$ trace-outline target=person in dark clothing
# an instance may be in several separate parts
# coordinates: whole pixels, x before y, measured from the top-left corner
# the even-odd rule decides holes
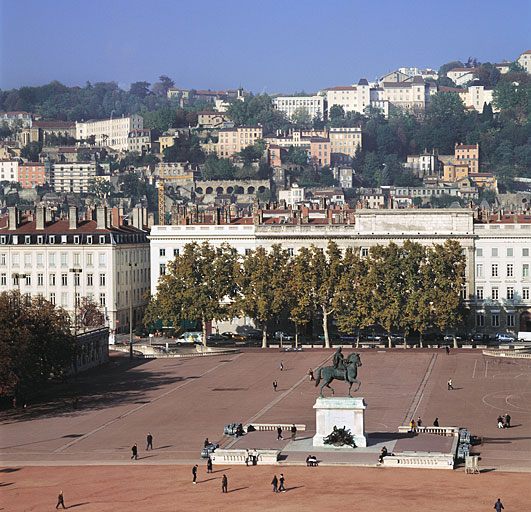
[[[283,371],[284,370],[284,366],[282,361],[281,360],[279,367],[280,371]]]
[[[297,429],[294,423],[291,428],[291,439],[294,440],[296,439]]]
[[[132,453],[131,459],[133,459],[137,460],[138,458],[138,450],[136,442],[132,447],[131,449]]]
[[[285,479],[283,474],[281,472],[279,480],[279,485],[278,492],[286,492],[285,485]]]
[[[192,470],[193,480],[193,484],[196,484],[197,482],[197,472],[198,466],[197,464],[193,466]]]
[[[64,500],[63,491],[61,490],[58,496],[57,503],[55,508],[58,509],[60,505],[64,509],[66,508],[64,502]]]
[[[146,440],[147,442],[146,451],[150,449],[153,450],[153,437],[151,433],[149,432],[148,432]]]
[[[275,379],[273,382],[273,388],[275,392],[277,391],[278,383]]]
[[[496,511],[497,512],[502,512],[500,511],[504,509],[504,507],[499,497],[498,499],[494,505],[494,507],[493,507]]]
[[[279,425],[277,428],[277,440],[283,440],[282,431],[282,429]]]
[[[207,461],[207,473],[212,473],[213,468],[212,459],[209,457]]]
[[[417,427],[422,427],[422,420],[420,416],[419,416],[417,420]]]
[[[222,493],[228,493],[228,479],[226,475],[224,474],[223,473],[222,482]]]
[[[310,367],[308,371],[309,379],[310,381],[314,381],[315,379],[313,371],[312,367],[311,369]]]
[[[276,475],[275,474],[271,483],[271,484],[273,487],[273,491],[274,493],[278,493],[278,479]]]
[[[210,443],[208,438],[207,437],[204,441],[204,447],[206,448]]]
[[[511,417],[508,412],[505,416],[505,420],[504,427],[506,428],[510,428]]]
[[[447,356],[448,355],[450,354],[450,350],[449,346],[446,346],[445,348]]]
[[[439,421],[438,417],[436,417],[433,423],[433,426],[438,427],[439,427]]]

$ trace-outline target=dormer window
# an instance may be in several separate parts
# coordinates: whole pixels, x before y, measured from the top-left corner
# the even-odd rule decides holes
[[[66,244],[67,242],[67,235],[61,235],[61,242],[62,244]]]
[[[91,244],[93,243],[93,239],[92,235],[88,235],[87,238],[87,244]]]
[[[49,243],[51,244],[55,244],[55,237],[54,235],[50,235],[49,238]]]
[[[80,237],[77,235],[75,235],[74,238],[74,244],[79,244],[80,242]]]
[[[101,244],[105,244],[105,235],[100,235],[99,238],[99,243]]]
[[[0,243],[2,244],[6,244],[6,236],[1,236],[0,239]]]
[[[43,236],[41,235],[40,234],[37,238],[37,243],[39,244],[43,244]]]
[[[25,244],[31,244],[31,237],[30,235],[26,235],[25,238]]]

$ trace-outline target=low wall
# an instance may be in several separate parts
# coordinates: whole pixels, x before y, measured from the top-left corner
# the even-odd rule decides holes
[[[252,464],[252,457],[253,455],[257,457],[257,464],[273,465],[277,464],[280,453],[280,450],[264,450],[226,449],[217,449],[210,456],[213,464],[234,465],[241,465]]]
[[[454,458],[449,455],[410,455],[394,454],[396,455],[385,456],[383,465],[387,467],[413,468],[436,469],[447,469],[452,470],[454,466]]]
[[[459,427],[446,427],[424,426],[416,427],[416,433],[423,433],[432,434],[449,437],[450,436],[459,436]],[[398,426],[398,433],[407,433],[411,431],[411,428],[408,426]]]
[[[134,357],[143,358],[187,358],[213,356],[233,354],[240,353],[239,349],[233,348],[228,348],[224,349],[213,347],[208,347],[202,348],[198,346],[196,352],[180,353],[167,353],[160,350],[154,350],[155,347],[149,346],[150,345],[144,346],[134,345],[133,350]],[[112,345],[112,350],[129,353],[129,346]]]
[[[251,423],[243,426],[246,431],[250,424],[252,425],[256,431],[276,431],[279,426],[282,430],[289,431],[294,424],[267,424],[255,423]],[[297,431],[306,431],[306,424],[295,424]]]
[[[527,352],[523,352],[518,350],[482,350],[483,355],[494,357],[509,358],[527,359],[531,359],[531,353]]]

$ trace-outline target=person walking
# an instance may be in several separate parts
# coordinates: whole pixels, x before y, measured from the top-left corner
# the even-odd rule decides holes
[[[213,466],[211,457],[210,456],[207,460],[207,473],[212,473],[213,469]]]
[[[446,353],[448,356],[450,353],[450,347],[448,346],[445,347]]]
[[[193,479],[192,483],[195,484],[197,484],[197,474],[198,466],[197,464],[193,466],[192,471]]]
[[[64,497],[62,489],[59,494],[57,499],[57,503],[55,508],[58,509],[60,505],[64,509],[66,508],[64,502]]]
[[[454,390],[453,385],[451,377],[449,380],[448,378],[447,385],[447,389],[450,390]]]
[[[136,442],[132,447],[131,449],[132,453],[131,459],[137,460],[138,458],[138,450]]]
[[[422,420],[420,416],[419,416],[417,420],[417,427],[422,427]]]
[[[285,485],[285,479],[283,473],[280,474],[279,483],[278,492],[286,492]]]
[[[505,428],[510,428],[511,417],[508,412],[507,414],[506,412],[505,418],[505,422],[504,424]]]
[[[414,419],[412,418],[410,422],[409,428],[410,426],[410,432],[415,433],[416,433],[416,424]]]
[[[294,440],[296,439],[297,429],[294,423],[291,428],[291,439]]]
[[[280,371],[283,371],[284,370],[284,366],[282,361],[281,360],[279,367]]]
[[[277,440],[283,440],[282,431],[282,429],[279,425],[277,428]]]
[[[227,474],[223,474],[222,479],[222,493],[228,493],[228,479],[226,475]]]
[[[497,419],[497,428],[502,429],[504,426],[503,422],[503,418],[500,414]]]
[[[278,479],[276,475],[277,474],[275,474],[271,483],[271,484],[273,487],[273,491],[274,493],[278,493]]]
[[[439,427],[439,421],[438,417],[436,417],[433,423],[434,428],[435,427]]]
[[[276,392],[277,390],[278,384],[277,380],[274,380],[272,384],[273,386],[274,391]]]
[[[313,370],[312,368],[309,368],[308,372],[309,378],[310,381],[314,381],[315,380]]]
[[[149,431],[146,438],[147,445],[146,447],[146,451],[150,450],[149,449],[153,450],[153,437],[151,433]]]
[[[496,511],[497,512],[501,512],[501,510],[504,510],[504,507],[502,503],[500,498],[498,498],[493,507]]]

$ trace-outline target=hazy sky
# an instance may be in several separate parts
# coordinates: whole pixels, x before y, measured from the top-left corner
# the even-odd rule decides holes
[[[185,0],[0,0],[0,88],[4,89],[26,85],[36,85],[58,80],[69,85],[82,85],[87,81],[116,81],[123,87],[140,80],[154,82],[160,74],[168,74],[178,86],[188,88],[225,88],[241,86],[256,92],[314,91],[327,86],[351,84],[361,77],[370,79],[401,66],[438,67],[447,61],[475,56],[481,61],[513,60],[523,51],[531,48],[531,1],[527,0],[410,0],[359,1],[355,0]]]

